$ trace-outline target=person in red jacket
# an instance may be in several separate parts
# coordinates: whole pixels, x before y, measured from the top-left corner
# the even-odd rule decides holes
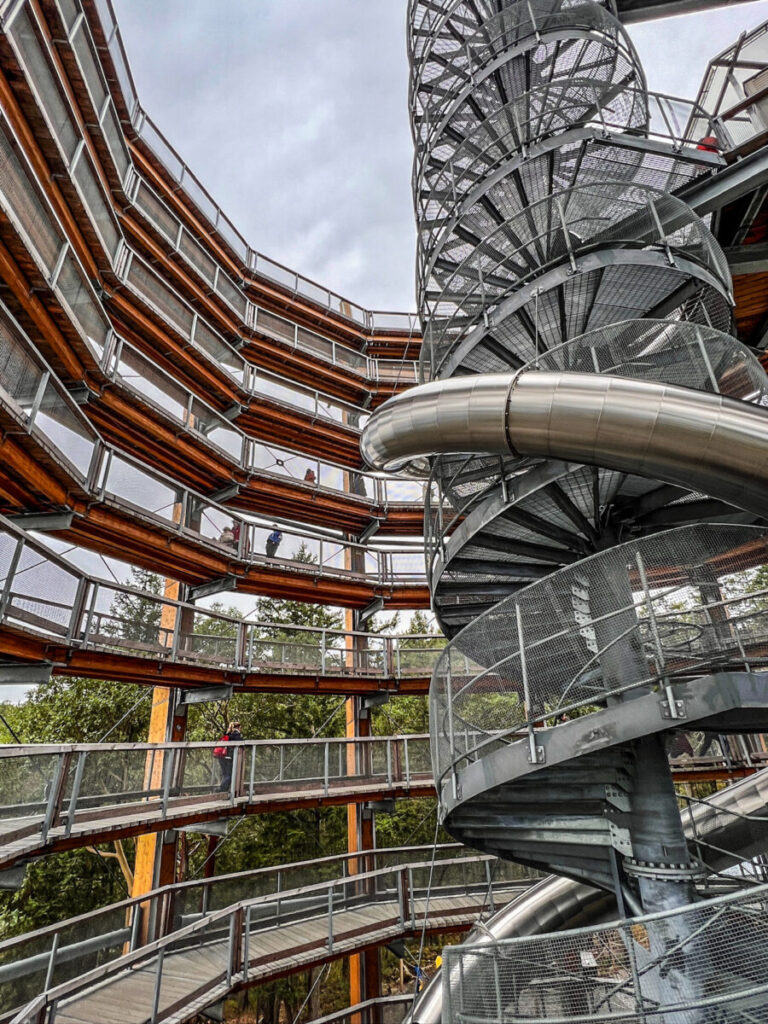
[[[227,744],[243,740],[243,736],[240,730],[240,721],[234,721],[228,725],[226,733],[221,737],[220,745],[214,748],[213,755],[218,761],[220,773],[220,791],[225,792],[230,789],[233,769],[234,749]]]

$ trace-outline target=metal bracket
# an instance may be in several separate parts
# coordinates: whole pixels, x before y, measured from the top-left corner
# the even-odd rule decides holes
[[[630,802],[628,794],[618,787],[611,784],[605,785],[605,799],[612,807],[625,812],[629,812],[631,808]]]
[[[378,519],[373,519],[364,529],[360,534],[358,538],[358,544],[365,544],[380,528],[382,522]]]
[[[221,1022],[225,1021],[224,1008],[224,1003],[223,1000],[206,1007],[201,1014],[214,1024],[221,1024]]]
[[[16,866],[0,871],[0,891],[17,891],[22,887],[24,880],[26,868],[25,865],[16,865]]]
[[[226,591],[232,591],[236,589],[237,583],[237,577],[233,575],[227,575],[218,579],[196,586],[190,587],[188,594],[189,601],[193,602],[199,599]]]
[[[181,703],[187,705],[209,703],[231,698],[233,691],[233,686],[230,684],[216,686],[186,689],[182,692]]]
[[[359,612],[359,621],[361,624],[378,612],[382,610],[384,606],[384,599],[380,597],[377,597],[365,608]]]
[[[612,847],[618,852],[626,857],[631,856],[632,850],[632,846],[628,830],[625,828],[618,826],[614,822],[609,822],[609,833]]]
[[[533,754],[533,750],[529,749],[527,753],[527,759],[529,764],[544,764],[546,761],[545,751],[543,746],[536,745],[535,748],[535,760]]]
[[[390,691],[384,691],[368,695],[362,697],[361,703],[363,708],[367,710],[389,703],[392,695]]]
[[[47,683],[50,678],[53,667],[53,662],[41,661],[43,662],[0,662],[0,683],[7,685],[22,685],[29,686]]]
[[[86,405],[95,394],[84,382],[67,389],[69,395],[78,406]]]
[[[384,799],[386,800],[372,801],[368,801],[363,804],[363,808],[371,811],[375,813],[393,813],[396,806],[396,801],[393,799]]]
[[[214,492],[209,496],[211,501],[221,503],[226,501],[231,498],[239,495],[242,486],[238,483],[234,482]]]
[[[687,718],[685,703],[683,700],[671,699],[665,699],[660,702],[662,718],[669,720],[681,720]]]
[[[229,819],[219,819],[211,821],[203,822],[179,826],[175,831],[217,836],[226,836],[229,823]]]
[[[245,407],[238,403],[234,403],[221,413],[222,416],[229,421],[233,421],[243,413]]]
[[[65,530],[70,528],[75,514],[73,510],[63,512],[41,513],[29,513],[8,517],[15,526],[26,530],[49,531]]]

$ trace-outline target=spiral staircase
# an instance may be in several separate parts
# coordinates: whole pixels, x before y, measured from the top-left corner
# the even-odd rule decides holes
[[[730,994],[732,1019],[768,1019],[768,995],[750,993],[749,1014],[734,996],[740,971],[726,964],[723,930],[702,950],[688,907],[705,908],[704,869],[685,838],[666,754],[675,732],[761,731],[768,727],[766,594],[760,569],[768,560],[768,537],[761,523],[766,497],[766,376],[752,354],[731,335],[731,284],[727,262],[708,225],[672,193],[718,166],[720,146],[694,108],[680,128],[677,145],[654,142],[654,108],[637,55],[609,0],[415,0],[410,5],[411,106],[416,153],[413,182],[418,225],[417,288],[423,326],[422,385],[380,407],[363,434],[362,450],[371,465],[430,474],[425,529],[433,608],[451,641],[437,664],[431,687],[432,755],[444,826],[467,845],[614,892],[625,915],[663,915],[647,928],[652,955],[663,964],[652,1019],[701,1020],[702,983],[685,958],[694,951]],[[483,1015],[483,1001],[447,1000],[444,1022],[510,1020],[497,969],[494,1008]],[[737,923],[726,941],[740,941],[746,963],[763,960],[748,926]],[[472,983],[461,970],[445,984],[487,989],[489,978]],[[561,1002],[549,1016],[581,1016]]]

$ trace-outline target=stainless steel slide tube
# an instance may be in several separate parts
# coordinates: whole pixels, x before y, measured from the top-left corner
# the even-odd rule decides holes
[[[672,385],[593,374],[530,371],[518,374],[479,375],[426,384],[389,400],[366,425],[361,444],[365,460],[379,471],[390,470],[426,455],[456,452],[506,454],[573,461],[639,475],[714,496],[748,512],[764,516],[768,509],[768,411],[757,406]]]

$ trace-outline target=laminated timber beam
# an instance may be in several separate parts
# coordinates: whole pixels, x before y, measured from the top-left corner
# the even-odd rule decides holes
[[[52,665],[52,675],[69,677],[78,676],[150,686],[161,685],[173,688],[206,690],[230,687],[236,692],[263,693],[303,693],[371,696],[385,692],[394,695],[418,696],[428,693],[430,674],[426,669],[423,677],[361,676],[353,673],[324,675],[310,670],[293,672],[245,671],[212,667],[203,663],[188,661],[175,661],[158,653],[154,658],[147,650],[132,654],[80,647],[42,637],[15,627],[0,627],[0,660],[9,665],[14,658],[20,665]]]

